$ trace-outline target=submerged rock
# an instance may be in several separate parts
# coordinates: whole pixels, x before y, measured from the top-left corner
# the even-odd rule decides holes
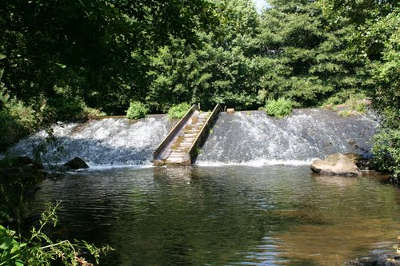
[[[358,176],[362,174],[356,164],[358,156],[354,154],[345,154],[337,153],[328,156],[323,160],[316,160],[312,163],[311,168],[313,172],[324,175],[329,175],[350,176]]]
[[[71,160],[65,164],[64,165],[64,166],[74,170],[81,169],[89,168],[85,161],[84,161],[80,158],[79,157],[75,157],[75,158]]]
[[[365,257],[349,261],[344,265],[361,266],[400,266],[400,255],[396,254],[383,254],[385,255],[381,255]]]

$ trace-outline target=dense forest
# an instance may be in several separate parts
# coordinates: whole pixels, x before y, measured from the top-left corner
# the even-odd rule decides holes
[[[383,117],[382,129],[376,140],[375,152],[382,169],[399,175],[400,154],[400,71],[400,2],[393,0],[315,0],[269,0],[269,7],[259,13],[251,0],[214,0],[128,1],[124,0],[44,1],[5,0],[0,11],[0,56],[1,100],[0,125],[3,135],[0,139],[1,150],[37,128],[56,121],[83,119],[89,115],[124,115],[131,102],[140,103],[151,113],[167,112],[171,106],[181,103],[201,103],[202,108],[209,109],[217,102],[238,109],[257,109],[264,106],[268,100],[287,99],[296,107],[307,107],[343,103],[349,100],[369,98],[373,106]]]

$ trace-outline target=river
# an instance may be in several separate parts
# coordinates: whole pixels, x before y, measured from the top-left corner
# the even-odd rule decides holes
[[[56,233],[63,238],[83,239],[101,245],[108,244],[117,250],[103,261],[103,265],[307,265],[340,265],[347,260],[370,253],[377,253],[390,250],[400,230],[400,191],[389,185],[383,185],[373,175],[354,178],[323,176],[314,176],[307,166],[268,166],[252,167],[239,165],[214,167],[197,166],[182,168],[121,168],[78,172],[62,178],[45,180],[36,195],[33,211],[39,213],[49,201],[62,200],[62,208],[58,211],[60,223]]]

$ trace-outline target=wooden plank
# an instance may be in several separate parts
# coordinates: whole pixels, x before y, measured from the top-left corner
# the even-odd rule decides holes
[[[196,111],[198,110],[196,105],[193,106],[177,124],[159,146],[153,155],[154,157],[153,163],[156,165],[172,164],[177,165],[189,165],[193,163],[197,156],[197,148],[203,144],[209,133],[209,130],[217,118],[220,111],[221,111],[221,107],[218,103],[211,113]],[[190,126],[189,129],[185,130],[186,126]],[[189,121],[193,123],[189,125]]]
[[[157,164],[157,161],[161,158],[158,158],[159,156],[164,150],[176,135],[191,116],[194,111],[198,109],[198,105],[194,104],[186,113],[180,121],[172,128],[168,134],[159,145],[153,154],[153,160],[154,164]]]

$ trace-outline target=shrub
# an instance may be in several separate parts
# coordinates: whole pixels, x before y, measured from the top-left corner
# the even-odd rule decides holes
[[[148,112],[148,108],[142,103],[138,101],[132,101],[130,104],[130,106],[127,111],[127,113],[126,115],[128,119],[137,119],[144,118],[145,116]]]
[[[374,144],[372,150],[374,155],[373,160],[375,166],[378,170],[392,174],[394,178],[400,179],[400,129],[395,129],[385,128],[378,133],[374,137]]]
[[[353,111],[355,111],[359,113],[365,113],[367,110],[367,101],[366,99],[362,99],[351,97],[345,103],[346,107]]]
[[[105,116],[107,115],[106,113],[101,111],[101,110],[94,108],[88,107],[85,105],[84,104],[83,112],[85,117],[89,119],[94,118]]]
[[[280,98],[277,100],[271,99],[267,100],[265,110],[266,111],[268,115],[280,118],[284,117],[291,114],[294,104],[291,100],[288,100],[284,98]]]
[[[184,102],[177,105],[173,105],[169,110],[168,113],[168,117],[172,119],[179,119],[183,117],[190,108],[192,106],[189,104]]]
[[[338,114],[343,117],[348,117],[354,115],[358,115],[366,113],[369,104],[370,104],[365,94],[363,93],[349,93],[341,92],[336,94],[325,100],[323,104],[323,108],[329,109],[335,111],[339,111]]]
[[[38,116],[31,106],[26,106],[21,102],[9,96],[5,89],[0,87],[0,130],[3,134],[0,134],[0,152],[4,151],[10,146],[16,143],[20,139],[28,135],[36,130],[38,125],[37,120],[38,120]]]
[[[78,241],[70,242],[69,240],[57,241],[53,241],[43,232],[50,226],[55,227],[57,222],[56,209],[58,205],[51,205],[42,213],[38,228],[33,226],[30,237],[23,238],[14,231],[0,225],[0,265],[51,265],[55,264],[72,265],[90,265],[82,255],[88,253],[98,265],[100,256],[109,252],[113,249],[108,246],[102,248],[98,248],[84,241]]]

